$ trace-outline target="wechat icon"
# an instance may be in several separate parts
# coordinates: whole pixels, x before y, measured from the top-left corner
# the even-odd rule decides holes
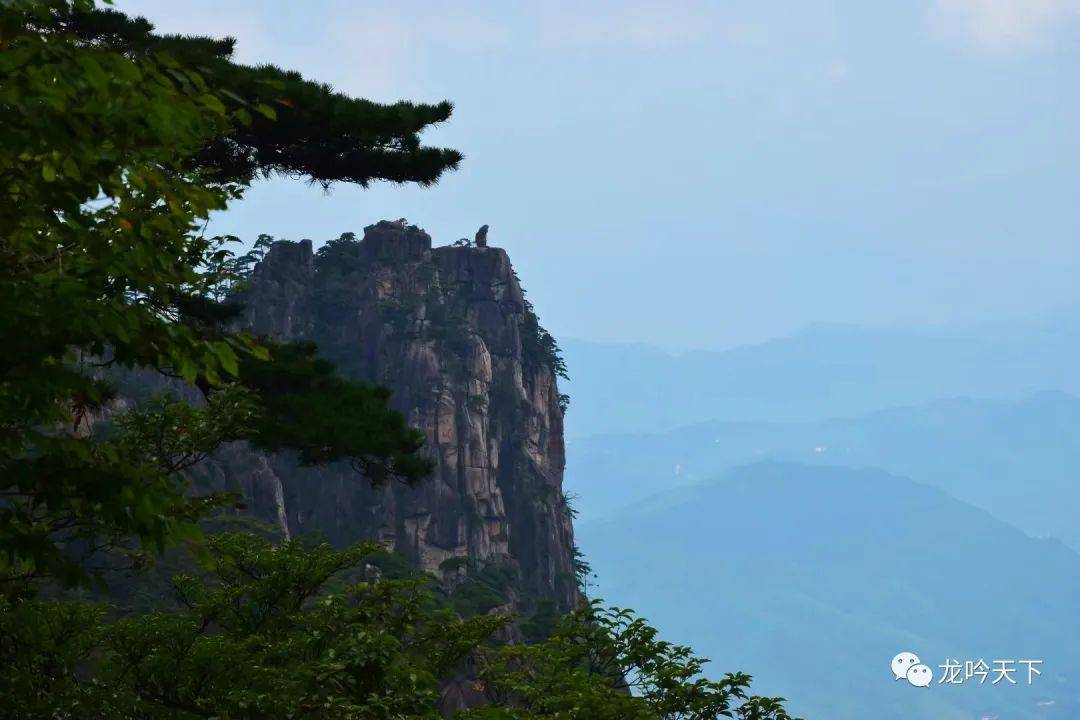
[[[933,680],[933,671],[926,665],[922,663],[918,656],[910,652],[901,652],[894,657],[891,663],[891,667],[895,680],[906,680],[915,687],[929,687]]]

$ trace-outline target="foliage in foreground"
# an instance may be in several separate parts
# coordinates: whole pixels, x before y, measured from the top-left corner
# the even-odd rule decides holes
[[[700,677],[704,662],[685,648],[658,641],[655,630],[629,612],[588,604],[560,621],[553,636],[539,644],[496,647],[486,642],[507,620],[492,614],[463,619],[437,603],[426,581],[376,579],[367,561],[382,548],[374,543],[337,551],[324,544],[308,548],[295,539],[275,546],[250,534],[227,534],[210,539],[204,572],[175,578],[173,606],[141,615],[126,615],[114,608],[87,603],[19,600],[0,605],[0,690],[6,716],[82,718],[342,718],[369,720],[438,718],[442,683],[463,667],[475,667],[477,675],[467,680],[486,700],[481,706],[458,713],[459,720],[705,720],[728,716],[752,720],[787,720],[777,700],[747,697],[748,676],[732,674],[715,683]]]
[[[93,576],[92,559],[105,550],[155,554],[171,543],[197,535],[196,519],[228,498],[198,493],[186,482],[188,463],[228,441],[245,439],[266,450],[294,450],[304,462],[350,461],[374,480],[394,476],[415,481],[429,469],[418,453],[422,438],[388,407],[388,392],[337,378],[310,348],[278,346],[229,328],[235,309],[222,302],[244,277],[227,239],[207,237],[202,231],[211,212],[224,209],[258,173],[305,174],[321,182],[387,180],[429,182],[456,162],[457,154],[421,148],[416,133],[449,114],[449,107],[382,106],[342,96],[292,73],[231,63],[232,41],[154,36],[148,23],[96,8],[89,0],[11,0],[0,5],[0,106],[5,128],[0,143],[0,387],[0,595],[23,591],[26,582],[48,577],[65,585],[85,583]],[[199,388],[201,397],[175,395],[134,422],[117,417],[116,371],[166,376]],[[328,426],[327,406],[350,435],[318,433]],[[344,153],[342,163],[326,162],[327,152]]]
[[[324,545],[306,549],[296,540],[274,547],[252,535],[231,534],[209,540],[209,570],[198,577],[180,576],[173,581],[177,606],[137,616],[112,618],[109,608],[68,602],[26,601],[7,605],[0,622],[0,651],[9,663],[0,677],[0,694],[15,717],[192,718],[196,717],[273,718],[287,717],[356,718],[436,717],[439,682],[466,653],[489,635],[502,620],[489,617],[460,620],[449,611],[437,611],[421,580],[364,582],[364,560],[382,547],[363,545],[339,551]]]
[[[690,648],[659,640],[657,630],[629,610],[604,607],[600,600],[592,600],[561,620],[551,638],[534,645],[516,645],[487,649],[481,655],[480,684],[491,701],[491,706],[464,711],[462,720],[539,720],[551,718],[591,718],[597,720],[708,720],[728,716],[745,720],[790,720],[779,698],[749,696],[750,675],[742,673],[728,674],[717,682],[702,676],[707,660],[695,656]]]
[[[233,60],[236,39],[158,34],[147,20],[95,5],[92,0],[6,0],[5,5],[16,8],[36,8],[29,29],[132,58],[137,63],[168,56],[178,64],[180,84],[201,82],[189,74],[195,69],[212,90],[212,98],[204,101],[239,120],[200,142],[195,152],[183,156],[186,167],[211,172],[218,180],[246,184],[259,175],[280,174],[308,179],[326,186],[341,181],[365,187],[375,181],[431,185],[463,158],[457,150],[422,145],[420,134],[431,126],[448,120],[454,108],[449,101],[433,104],[399,101],[388,105],[337,93],[330,86],[303,78],[299,73],[264,64],[249,67]]]

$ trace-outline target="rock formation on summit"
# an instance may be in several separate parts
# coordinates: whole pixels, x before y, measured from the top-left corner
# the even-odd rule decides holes
[[[433,248],[430,236],[415,226],[384,221],[366,228],[362,241],[346,235],[314,252],[310,241],[275,243],[255,269],[243,299],[245,326],[278,340],[312,340],[345,377],[381,384],[392,390],[392,404],[425,435],[434,473],[411,487],[394,481],[375,488],[346,467],[299,468],[289,457],[263,455],[244,448],[229,449],[218,463],[218,477],[240,487],[253,511],[292,536],[316,530],[337,544],[377,538],[421,568],[444,578],[471,568],[497,567],[512,577],[509,602],[534,608],[545,603],[556,611],[569,609],[577,599],[571,515],[562,490],[564,460],[563,407],[550,350],[535,337],[540,330],[504,249],[452,246]]]

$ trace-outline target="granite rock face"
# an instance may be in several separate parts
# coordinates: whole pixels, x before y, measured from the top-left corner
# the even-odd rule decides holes
[[[415,226],[385,221],[366,228],[362,241],[344,235],[315,254],[310,241],[275,243],[255,269],[244,299],[244,324],[256,332],[281,340],[311,340],[345,377],[381,384],[392,390],[392,403],[426,438],[426,450],[436,466],[431,476],[411,486],[393,481],[376,488],[347,467],[300,468],[286,456],[263,456],[237,445],[221,456],[220,473],[247,496],[250,510],[293,536],[316,530],[337,544],[377,538],[424,569],[441,576],[452,574],[466,560],[473,566],[498,565],[512,569],[518,579],[515,592],[566,610],[576,602],[571,514],[562,491],[564,461],[563,410],[553,367],[533,351],[527,334],[536,326],[506,252],[496,247],[449,246],[433,248],[430,236]]]

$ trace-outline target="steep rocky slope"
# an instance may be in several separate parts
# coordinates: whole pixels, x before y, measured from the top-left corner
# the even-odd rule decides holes
[[[256,268],[244,297],[245,325],[275,339],[312,341],[348,377],[382,384],[392,390],[392,404],[424,433],[435,468],[431,476],[411,487],[395,481],[373,488],[347,467],[299,468],[289,457],[260,455],[238,446],[225,453],[216,471],[223,482],[240,486],[252,511],[292,535],[318,530],[336,544],[377,538],[422,568],[452,581],[478,569],[497,567],[508,580],[514,601],[566,610],[576,600],[571,515],[562,491],[564,459],[563,404],[556,382],[557,364],[530,309],[505,251],[492,247],[452,246],[433,248],[430,236],[415,226],[385,221],[366,228],[362,241],[347,235],[314,252],[310,241],[275,243]]]

